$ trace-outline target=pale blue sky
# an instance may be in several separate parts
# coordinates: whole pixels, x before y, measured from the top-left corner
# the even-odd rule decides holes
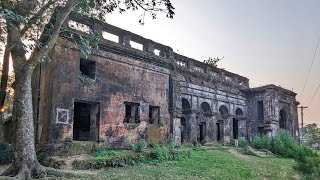
[[[294,91],[298,93],[298,101],[310,107],[305,113],[305,121],[318,123],[320,119],[320,90],[311,105],[311,97],[320,81],[320,50],[316,57],[305,92],[301,95],[302,88],[311,62],[317,41],[320,36],[320,1],[315,0],[214,0],[171,0],[176,9],[174,19],[167,19],[160,15],[156,20],[146,18],[146,24],[142,26],[138,23],[140,12],[128,12],[121,15],[115,13],[107,17],[109,23],[158,42],[172,47],[174,51],[198,60],[203,60],[209,57],[225,57],[218,66],[247,77],[251,80],[251,87],[273,83]]]

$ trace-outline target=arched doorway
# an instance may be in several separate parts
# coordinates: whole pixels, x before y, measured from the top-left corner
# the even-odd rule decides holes
[[[197,141],[201,143],[205,142],[206,136],[206,129],[207,131],[206,125],[207,119],[210,115],[211,117],[211,109],[210,105],[206,102],[202,102],[200,106],[200,111],[197,116]]]
[[[217,141],[219,141],[223,140],[224,136],[224,119],[226,119],[229,113],[228,109],[225,105],[221,105],[219,108],[219,112],[221,116],[221,119],[216,123],[217,133]]]
[[[239,132],[238,127],[238,120],[235,118],[233,118],[233,139],[238,139],[238,130]]]
[[[188,123],[189,117],[191,113],[191,106],[189,102],[186,98],[182,98],[182,110],[181,127],[181,143],[185,143],[188,142]]]
[[[282,129],[287,129],[287,114],[286,110],[282,109],[281,108],[280,112],[279,127]]]
[[[236,114],[236,118],[233,118],[233,139],[238,139],[239,133],[239,119],[241,119],[242,118],[244,114],[242,110],[239,108],[237,108],[235,114]]]

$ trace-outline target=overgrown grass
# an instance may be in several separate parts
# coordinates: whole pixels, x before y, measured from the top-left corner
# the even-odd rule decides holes
[[[92,156],[97,157],[104,157],[114,155],[122,154],[126,154],[130,152],[131,151],[125,150],[112,150],[101,148],[99,148],[95,150],[92,154]]]
[[[98,179],[295,179],[295,177],[299,177],[298,173],[292,168],[294,161],[290,159],[273,157],[275,158],[268,158],[250,157],[250,160],[244,160],[234,156],[225,149],[211,150],[201,150],[193,149],[190,157],[181,159],[174,161],[165,161],[155,164],[144,163],[129,167],[111,168],[106,169],[100,172],[100,175],[93,178]]]

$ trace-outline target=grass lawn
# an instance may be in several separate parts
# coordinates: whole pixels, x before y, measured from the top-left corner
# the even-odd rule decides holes
[[[137,180],[141,179],[145,180],[150,179],[233,179],[282,179],[300,179],[299,173],[292,168],[294,161],[291,159],[279,158],[275,157],[271,158],[262,158],[250,156],[244,159],[232,154],[226,149],[219,148],[221,149],[199,150],[192,150],[192,156],[178,161],[173,161],[157,163],[139,164],[132,166],[104,169],[98,171],[98,175],[85,177],[82,179],[132,179]]]

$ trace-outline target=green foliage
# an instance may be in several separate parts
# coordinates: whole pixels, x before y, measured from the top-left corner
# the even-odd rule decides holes
[[[82,83],[86,85],[89,85],[93,83],[94,82],[96,81],[93,79],[92,79],[86,75],[82,73],[80,73],[79,78]]]
[[[248,143],[244,138],[240,138],[238,143],[239,147],[245,147],[249,144]]]
[[[135,152],[142,152],[145,148],[146,150],[147,144],[147,142],[143,139],[140,140],[135,144],[132,145],[132,150]]]
[[[287,131],[281,130],[280,130],[273,139],[272,142],[272,147],[271,151],[274,153],[284,157],[293,158],[295,158],[303,156],[309,156],[313,157],[317,155],[309,148],[303,147],[298,144],[297,143],[293,138],[293,137],[289,135]]]
[[[268,136],[257,137],[251,142],[251,146],[257,149],[266,149],[272,152],[277,155],[288,158],[295,158],[303,156],[307,156],[314,157],[318,155],[309,148],[303,147],[298,144],[297,143],[291,135],[289,135],[287,131],[283,130],[279,130],[276,135],[272,138],[266,137]]]
[[[5,142],[1,140],[0,141],[0,164],[4,164],[12,162],[12,161],[14,157],[14,151],[12,146],[6,142]]]
[[[2,13],[1,11],[0,18],[2,18],[2,17],[8,20],[8,24],[9,30],[13,25],[14,23],[23,24],[27,21],[26,20],[23,16],[19,15],[18,15],[12,11],[8,9],[4,9]]]
[[[159,162],[165,161],[176,160],[186,157],[189,157],[191,154],[191,150],[193,150],[189,148],[189,149],[183,147],[177,148],[175,148],[171,146],[167,147],[168,146],[162,145],[162,146],[158,144],[153,144],[152,146],[151,153],[151,157]]]
[[[157,160],[161,161],[168,160],[170,159],[170,155],[169,148],[164,145],[160,146],[162,145],[157,144],[153,144],[152,149],[152,157]]]
[[[123,154],[129,153],[129,151],[125,150],[111,150],[103,148],[97,148],[92,154],[92,156],[97,157],[105,157],[114,155]]]
[[[175,144],[173,136],[170,136],[169,143],[169,148],[170,150],[174,150],[175,148]]]
[[[296,164],[292,167],[295,167],[293,168],[301,172],[302,174],[311,179],[320,179],[320,158],[318,157],[308,157],[302,156],[296,159]]]
[[[80,50],[83,55],[87,58],[88,58],[88,54],[89,56],[92,52],[92,49],[98,49],[98,46],[100,41],[100,37],[98,33],[94,32],[91,36],[92,37],[87,37],[79,35],[80,41]]]
[[[105,167],[119,167],[131,165],[134,165],[139,162],[144,162],[148,159],[150,158],[150,153],[146,152],[140,153],[130,152],[132,153],[119,154],[111,156],[103,157],[97,157],[90,160],[77,160],[73,162],[73,164],[74,168],[79,169],[99,169]]]
[[[271,140],[268,136],[264,135],[262,136],[261,136],[254,138],[252,142],[251,141],[251,146],[257,149],[269,149],[270,151],[271,147]]]

